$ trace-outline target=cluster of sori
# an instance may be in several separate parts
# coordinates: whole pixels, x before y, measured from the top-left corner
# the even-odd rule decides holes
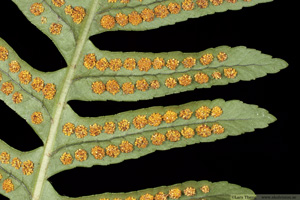
[[[10,154],[5,151],[3,151],[0,155],[0,163],[4,165],[9,165],[17,170],[22,169],[23,174],[25,175],[29,175],[33,174],[34,170],[34,163],[30,160],[24,161],[22,162],[18,157],[14,157],[11,161]],[[12,179],[8,178],[4,180],[2,184],[2,188],[6,193],[10,192],[14,190],[14,185],[12,181]],[[0,174],[0,181],[1,181],[3,177],[1,173]]]
[[[85,55],[83,61],[83,65],[88,69],[92,69],[95,67],[100,71],[104,71],[107,69],[114,71],[119,71],[122,67],[127,70],[131,71],[136,69],[137,70],[147,72],[152,68],[156,70],[166,68],[172,70],[176,70],[181,63],[185,69],[190,69],[196,65],[198,59],[192,56],[188,56],[181,61],[175,58],[166,59],[159,57],[157,57],[152,60],[146,57],[140,58],[137,62],[135,58],[127,58],[123,61],[119,58],[110,59],[109,61],[104,57],[97,60],[96,56],[93,52],[89,54]],[[214,60],[214,56],[211,52],[203,55],[199,59],[200,65],[205,66],[211,64]],[[227,60],[228,56],[225,52],[219,52],[216,57],[219,62],[223,62],[223,61]]]
[[[225,130],[223,126],[215,122],[210,126],[205,123],[199,123],[193,122],[193,127],[184,126],[178,130],[174,128],[167,128],[163,125],[164,133],[158,130],[159,126],[163,123],[171,124],[177,120],[178,116],[178,113],[168,110],[163,114],[157,113],[153,113],[148,117],[145,115],[138,115],[131,121],[135,129],[140,130],[148,125],[154,127],[156,131],[152,135],[144,136],[139,133],[134,139],[131,137],[130,141],[123,139],[119,145],[113,144],[114,143],[108,145],[104,148],[97,145],[90,149],[90,153],[96,160],[101,160],[106,156],[113,158],[117,158],[122,153],[129,153],[134,151],[134,149],[143,149],[149,146],[158,146],[163,145],[165,141],[176,142],[180,141],[182,136],[185,139],[195,138],[194,136],[205,138],[214,134],[218,135],[224,133]],[[194,111],[194,112],[188,108],[179,111],[179,117],[185,120],[190,120],[195,112],[194,117],[201,120],[211,117],[216,118],[222,115],[223,112],[220,106],[214,106],[212,109],[206,106],[202,106]],[[89,154],[87,150],[80,148],[75,151],[73,156],[70,152],[65,152],[61,155],[60,160],[65,166],[73,163],[73,157],[78,161],[82,162],[88,160]],[[76,126],[69,122],[62,126],[62,131],[66,136],[71,136],[74,132],[77,138],[85,138],[88,134],[87,126],[81,125]],[[106,122],[104,126],[96,124],[90,125],[89,131],[91,136],[99,136],[103,129],[106,134],[113,134],[116,130],[116,123],[112,121]],[[121,133],[130,130],[130,121],[124,119],[117,123]],[[127,135],[133,135],[131,133]]]
[[[152,144],[156,146],[162,145],[167,140],[171,142],[175,142],[180,141],[182,135],[185,139],[194,138],[196,130],[197,135],[201,137],[208,137],[212,134],[222,134],[225,130],[223,126],[215,122],[211,127],[206,124],[201,124],[196,127],[195,130],[192,128],[187,126],[183,127],[181,131],[175,129],[171,129],[167,130],[165,134],[157,132],[151,135],[150,139]],[[103,148],[97,145],[92,148],[90,152],[94,157],[96,159],[100,160],[107,156],[112,158],[116,158],[122,153],[128,153],[133,152],[134,148],[143,149],[149,146],[149,142],[146,136],[139,136],[132,142],[125,140],[123,140],[119,145],[111,144]],[[86,161],[89,155],[87,151],[83,149],[77,149],[74,154],[75,159],[81,162]],[[60,160],[64,165],[68,165],[73,163],[73,157],[71,153],[65,152],[61,155]]]
[[[156,18],[154,17],[160,18],[164,18],[171,14],[179,14],[182,10],[187,11],[191,11],[195,9],[195,4],[202,9],[208,8],[210,2],[214,6],[219,6],[223,4],[223,0],[210,0],[197,0],[194,4],[194,0],[185,0],[180,4],[176,2],[171,2],[167,5],[161,4],[153,8],[155,9],[146,8],[139,13],[137,11],[133,11],[127,15],[123,13],[118,13],[115,17],[110,15],[105,15],[101,18],[100,22],[101,26],[105,29],[111,29],[115,27],[116,23],[122,27],[123,27],[130,23],[135,26],[140,24],[144,21],[147,22],[151,22]],[[238,0],[225,0],[226,2],[231,3],[236,3]],[[108,0],[108,2],[114,3],[118,0]],[[242,0],[246,2],[250,2],[252,0]],[[129,3],[129,0],[125,1]]]
[[[4,180],[3,179],[2,188],[6,193],[8,193],[14,190],[14,186],[13,182],[11,178],[8,178]],[[0,184],[3,178],[2,174],[0,172]]]
[[[40,77],[36,77],[32,79],[32,77],[31,73],[27,70],[23,70],[18,61],[14,60],[11,60],[8,64],[7,69],[8,67],[8,70],[4,69],[1,69],[0,74],[0,83],[2,80],[2,76],[1,71],[4,73],[9,77],[11,72],[13,74],[18,73],[19,83],[16,81],[15,84],[19,84],[20,83],[26,85],[31,84],[32,89],[36,92],[42,92],[44,96],[45,99],[52,100],[54,97],[56,93],[56,88],[54,84],[53,83],[49,83],[45,84],[44,80]],[[14,85],[11,80],[6,82],[2,83],[1,91],[7,96],[13,93],[12,97],[12,101],[16,104],[21,103],[23,100],[23,96],[21,92],[14,92]],[[5,61],[9,58],[9,54],[8,50],[4,47],[0,45],[0,61]]]
[[[152,80],[148,82],[146,79],[141,79],[136,81],[136,83],[128,82],[123,83],[121,87],[117,80],[111,79],[113,80],[108,80],[105,84],[101,81],[97,81],[93,82],[91,86],[92,92],[99,95],[105,92],[111,93],[113,95],[118,94],[122,88],[123,95],[133,94],[136,90],[145,92],[150,89],[160,89],[161,85],[160,81],[156,80]],[[203,72],[195,73],[193,77],[188,74],[184,74],[177,78],[177,79],[173,77],[169,77],[164,80],[164,85],[168,88],[174,88],[177,86],[188,86],[192,84],[193,78],[196,83],[203,84],[209,82],[209,75]],[[224,68],[224,74],[226,77],[231,79],[236,77],[237,73],[237,70],[233,68]],[[222,73],[216,70],[211,76],[215,79],[221,79]]]
[[[188,186],[183,189],[181,189],[178,187],[171,187],[166,191],[158,191],[156,194],[144,193],[145,194],[141,193],[138,198],[131,196],[129,196],[123,199],[121,198],[116,197],[111,199],[107,198],[100,198],[99,200],[145,200],[160,200],[175,199],[179,199],[182,197],[192,197],[196,195],[197,193],[201,194],[205,194],[210,192],[210,187],[207,185],[203,185],[198,188],[192,187],[193,186]]]
[[[118,58],[115,58],[108,61],[105,57],[98,60],[94,54],[89,54],[84,57],[83,65],[88,69],[93,69],[95,66],[98,70],[103,71],[107,69],[111,69],[113,71],[118,71],[123,68],[127,70],[138,70],[142,72],[148,72],[152,68],[155,70],[166,68],[172,70],[176,70],[178,66],[182,63],[183,67],[187,69],[190,69],[197,64],[197,59],[191,56],[184,58],[181,62],[174,58],[169,59],[165,62],[165,58],[158,57],[152,60],[149,58],[141,58],[136,62],[135,58],[126,58],[122,63],[122,60]],[[116,79],[109,80],[105,83],[101,81],[94,81],[91,86],[93,93],[101,95],[105,91],[114,95],[118,93],[122,90],[125,95],[129,94],[133,94],[136,90],[145,92],[149,89],[158,89],[161,85],[160,81],[156,80],[150,80],[142,79],[138,80],[134,83],[130,82],[125,82],[120,86],[120,85]],[[210,78],[216,80],[222,79],[222,75],[229,79],[234,79],[237,75],[237,70],[232,67],[224,67],[223,71],[215,70],[210,76],[206,73],[193,70],[193,72],[188,74],[183,74],[178,77],[171,76],[166,78],[165,79],[163,84],[168,88],[173,88],[176,86],[187,86],[191,85],[194,81],[199,84],[209,83]],[[201,66],[207,66],[213,62],[214,58],[213,54],[207,53],[199,59]],[[228,59],[228,55],[224,52],[219,52],[217,56],[218,62],[222,62]]]
[[[125,4],[130,2],[130,0],[120,0],[120,3],[124,3]],[[118,0],[107,0],[108,3],[114,3],[118,2]],[[136,0],[141,2],[144,0]]]
[[[77,6],[73,7],[70,5],[66,5],[65,7],[64,5],[64,10],[65,14],[70,16],[72,19],[74,23],[79,24],[81,23],[86,15],[86,12],[84,8],[80,6]],[[41,16],[41,23],[43,24],[47,24],[47,17],[43,16],[44,10],[45,12],[45,6],[42,4],[44,3],[33,3],[29,8],[31,13],[35,16]],[[63,25],[59,23],[54,22],[50,24],[49,29],[50,33],[54,35],[59,35],[61,32]],[[53,5],[60,8],[61,7],[65,4],[65,1],[63,0],[52,0]]]
[[[84,125],[78,125],[76,126],[72,123],[68,122],[63,125],[62,129],[63,135],[70,136],[75,133],[76,138],[83,138],[87,136],[89,131],[90,136],[98,136],[102,131],[107,134],[114,134],[118,125],[119,132],[125,132],[129,130],[132,122],[134,129],[140,129],[145,128],[148,124],[148,126],[157,127],[163,123],[170,124],[174,122],[178,119],[178,116],[184,120],[188,120],[194,115],[197,119],[201,120],[206,119],[210,116],[216,118],[222,115],[223,111],[221,107],[217,106],[210,108],[206,106],[202,106],[194,111],[188,108],[182,110],[178,113],[174,111],[169,110],[162,114],[158,113],[153,113],[147,117],[147,116],[142,114],[136,116],[131,120],[124,119],[118,122],[111,121],[105,122],[103,126],[96,123],[89,125],[89,129]],[[199,135],[204,135],[200,133],[202,132],[197,131]],[[213,132],[217,133],[215,128]],[[185,137],[184,131],[182,133]],[[204,126],[203,124],[199,127]]]
[[[7,69],[0,69],[0,84],[3,79],[2,73],[9,78],[1,84],[1,92],[7,96],[12,95],[12,100],[14,104],[20,104],[23,100],[23,93],[28,94],[32,94],[27,89],[22,87],[22,85],[27,85],[31,83],[32,88],[36,93],[42,92],[44,98],[48,100],[52,100],[56,93],[56,88],[55,84],[51,83],[46,84],[42,78],[38,77],[33,78],[31,74],[28,70],[22,70],[22,68],[18,61],[14,60],[10,60],[8,64]],[[34,112],[31,116],[31,122],[34,124],[39,124],[43,122],[43,117],[41,112]],[[0,61],[6,61],[9,57],[9,53],[6,47],[0,46]],[[18,73],[18,77],[19,81],[13,79],[11,75],[16,73]],[[18,91],[14,91],[16,85],[21,89]]]

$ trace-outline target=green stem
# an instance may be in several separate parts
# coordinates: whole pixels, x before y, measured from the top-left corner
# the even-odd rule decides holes
[[[85,43],[88,38],[88,34],[99,4],[98,0],[94,0],[87,15],[87,21],[85,22],[85,26],[81,34],[80,34],[72,60],[68,68],[66,77],[63,85],[60,94],[58,102],[54,111],[55,114],[53,118],[45,148],[40,166],[39,173],[37,179],[36,184],[33,191],[32,200],[39,200],[41,196],[44,184],[46,180],[46,176],[49,163],[50,159],[50,155],[53,150],[54,145],[58,127],[59,123],[63,110],[64,106],[66,103],[66,98],[74,76],[74,73],[76,69],[76,65],[78,62]]]

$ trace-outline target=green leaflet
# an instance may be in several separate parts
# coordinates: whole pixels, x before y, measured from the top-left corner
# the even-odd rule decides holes
[[[33,80],[38,77],[44,80],[44,85],[49,84],[54,84],[57,86],[62,84],[62,79],[64,75],[65,69],[60,70],[56,72],[50,72],[46,73],[36,70],[30,66],[24,61],[15,53],[11,47],[0,38],[0,46],[4,46],[8,50],[9,54],[9,59],[1,62],[1,66],[0,71],[2,78],[1,85],[7,82],[12,84],[14,89],[11,94],[7,95],[0,91],[0,96],[3,101],[23,118],[27,121],[30,126],[32,127],[42,140],[44,143],[47,138],[47,134],[49,129],[50,123],[43,123],[43,126],[36,125],[31,122],[31,116],[34,112],[38,111],[43,113],[44,121],[48,122],[52,120],[52,116],[54,105],[57,100],[57,94],[54,95],[53,99],[49,100],[44,97],[42,90],[38,91],[34,90],[32,86]],[[20,74],[23,71],[28,71],[30,74],[30,82],[26,84],[21,83]],[[17,61],[20,68],[18,72],[13,72],[9,70],[12,61]],[[21,104],[15,103],[14,104],[13,97],[14,93],[20,93],[23,99]]]
[[[273,0],[253,0],[250,2],[238,1],[235,3],[229,3],[225,0],[222,5],[215,6],[209,2],[208,7],[204,9],[199,7],[194,1],[194,9],[188,10],[181,9],[178,14],[172,14],[169,12],[165,18],[162,18],[155,16],[153,21],[149,22],[145,21],[137,26],[133,25],[130,23],[124,26],[121,26],[117,24],[111,29],[108,29],[113,31],[118,30],[132,30],[136,31],[154,29],[163,26],[174,24],[178,22],[184,21],[190,18],[196,18],[212,14],[229,10],[238,10],[244,7],[253,6],[257,4],[264,3],[272,1]],[[116,4],[112,3],[102,2],[99,11],[96,16],[97,21],[92,24],[91,35],[97,34],[103,32],[107,31],[109,30],[99,26],[98,22],[106,15],[110,15],[115,17],[118,13],[122,13],[128,15],[134,11],[140,13],[146,8],[154,10],[156,6],[161,5],[168,6],[170,2],[177,3],[181,6],[183,1],[179,0],[156,1],[152,0],[143,0],[141,3],[137,1],[131,1],[127,4],[117,2]]]
[[[172,148],[181,147],[197,143],[208,142],[212,142],[219,139],[223,139],[229,136],[234,136],[253,131],[257,128],[265,128],[270,123],[274,122],[276,119],[265,110],[253,105],[245,104],[239,101],[226,101],[219,99],[212,101],[205,101],[193,102],[179,106],[161,107],[152,107],[133,111],[129,111],[110,116],[91,118],[83,118],[78,116],[68,107],[61,121],[56,140],[54,149],[51,153],[51,164],[49,165],[48,176],[51,176],[61,171],[79,166],[84,167],[90,167],[94,165],[107,165],[113,163],[118,163],[128,159],[134,159],[153,152],[157,150],[167,150]],[[212,134],[207,137],[200,136],[196,129],[200,125],[206,125],[212,128],[214,124],[219,124],[224,128],[224,132],[220,134]],[[161,123],[157,126],[149,125],[151,120],[150,116],[154,113],[158,113],[164,116],[169,111],[177,113],[177,119],[171,123],[166,120],[161,119]],[[127,141],[131,144],[133,148],[132,152],[125,153],[121,151],[119,155],[114,158],[108,155],[106,148],[110,145],[115,145],[120,152],[123,141]],[[199,119],[196,117],[198,109],[205,105],[211,109],[217,106],[222,109],[222,114],[218,117],[211,116],[214,111],[211,111],[209,115],[206,119]],[[66,123],[71,123],[76,127],[82,125],[87,128],[87,132],[84,136],[75,130],[70,136],[64,134],[63,128]],[[148,122],[144,127],[139,129],[135,127],[134,120],[139,115],[145,115]],[[95,146],[99,146],[104,149],[106,155],[101,159],[96,159],[92,154],[92,150]],[[165,137],[165,141],[159,145],[152,144],[152,138],[155,133],[162,133]],[[171,130],[177,130],[181,135],[179,141],[172,141],[167,138],[167,132]],[[66,165],[62,165],[60,159],[64,153],[69,153],[73,158],[73,163]],[[75,153],[79,149],[84,149],[87,153],[87,160],[81,161],[76,160]],[[90,126],[94,124],[100,125],[104,128],[98,136],[91,136],[92,131]],[[185,126],[194,130],[195,135],[190,138],[185,138],[182,132]],[[144,149],[136,145],[136,138],[145,137],[148,143]],[[193,113],[189,119],[183,119],[180,115],[181,110],[190,109]],[[119,123],[124,119],[130,121],[129,129],[125,131],[120,130],[121,126]],[[107,122],[113,122],[115,126],[115,131],[106,133],[105,128]]]
[[[241,80],[252,80],[270,73],[275,73],[287,66],[286,62],[245,47],[233,47],[223,46],[194,53],[171,52],[167,53],[137,53],[109,52],[98,49],[88,40],[90,36],[110,30],[149,30],[193,18],[228,10],[235,10],[272,0],[253,0],[249,2],[239,0],[235,3],[226,2],[215,7],[210,1],[207,8],[201,8],[197,5],[189,11],[182,10],[177,14],[169,14],[164,18],[155,17],[151,22],[144,21],[137,25],[128,24],[122,27],[116,23],[112,25],[102,22],[103,16],[110,15],[115,20],[115,15],[120,12],[127,15],[133,11],[140,13],[146,8],[153,9],[159,5],[168,6],[170,2],[183,6],[182,1],[161,1],[145,0],[141,2],[132,0],[128,3],[110,3],[100,0],[83,1],[79,0],[66,1],[56,0],[12,0],[32,23],[52,40],[66,61],[68,67],[51,73],[45,73],[34,69],[21,59],[7,43],[0,39],[0,82],[1,86],[0,97],[5,103],[27,121],[43,142],[44,146],[29,152],[20,152],[0,140],[0,193],[14,200],[25,199],[71,199],[59,195],[48,181],[47,178],[57,173],[76,167],[90,167],[94,165],[106,165],[140,157],[158,150],[164,150],[204,142],[212,142],[218,139],[223,139],[230,135],[238,135],[265,127],[276,120],[266,110],[234,100],[226,102],[222,100],[192,102],[185,105],[165,107],[155,107],[125,112],[112,116],[85,118],[80,117],[67,105],[67,101],[75,99],[89,101],[97,100],[134,101],[152,98],[215,85],[223,85]],[[225,182],[213,183],[206,181],[188,182],[171,186],[166,186],[129,193],[96,195],[82,198],[86,199],[140,197],[146,193],[153,195],[161,191],[168,194],[174,186],[182,192],[180,199],[190,199],[191,197],[183,192],[186,187],[193,187],[197,190],[193,198],[220,199],[228,199],[232,194],[253,195],[253,191]],[[126,58],[132,58],[137,62],[135,69],[129,70],[123,66]],[[95,136],[89,135],[93,124],[102,125],[102,133]],[[92,150],[96,145],[102,148],[106,156],[101,159],[92,158],[98,153]],[[101,72],[98,61],[105,57],[109,62],[109,67]],[[166,63],[159,69],[154,69],[154,59],[158,57],[162,58]],[[153,135],[157,132],[161,133],[160,137],[165,137],[161,144],[153,144]],[[156,125],[150,125],[152,113],[159,114],[161,122]],[[147,58],[153,66],[145,70],[139,62],[143,58]],[[189,119],[182,119],[181,110],[190,109],[193,113]],[[197,112],[206,106],[210,109],[207,116],[201,118]],[[184,60],[188,57],[195,59],[195,65],[188,67],[184,66]],[[126,94],[123,83],[132,83],[134,92]],[[209,80],[200,83],[197,73],[204,73]],[[122,130],[119,122],[126,119],[130,126],[124,126],[126,130]],[[122,66],[113,66],[110,61],[119,58]],[[105,89],[92,87],[95,81],[101,82]],[[204,185],[209,186],[210,190],[207,194],[199,189]],[[176,85],[168,85],[166,81],[169,77],[176,81]],[[130,142],[131,146],[123,147],[119,145],[124,141]],[[155,80],[160,86],[154,89],[150,82]],[[227,58],[222,60],[218,56],[220,52],[226,54]],[[145,120],[141,122],[135,118],[140,115],[145,116]],[[190,78],[182,83],[179,79],[184,75]],[[138,80],[145,80],[147,84],[138,85]],[[179,61],[175,67],[167,62]],[[68,131],[64,128],[67,123],[72,124]],[[190,132],[182,132],[187,126]],[[108,81],[115,81],[113,85],[109,85]],[[216,107],[220,107],[219,111],[212,111]],[[213,75],[217,70],[218,74],[217,78]]]
[[[24,162],[30,163],[30,161],[34,163],[38,163],[41,157],[44,148],[41,147],[29,152],[21,152],[11,147],[1,140],[0,139],[1,154],[1,158],[3,158],[3,152],[7,152],[9,155],[9,163],[1,162],[0,169],[0,173],[2,176],[2,180],[0,180],[2,186],[4,180],[11,179],[14,185],[15,191],[8,193],[10,198],[14,199],[18,199],[23,196],[24,197],[31,197],[31,192],[34,186],[33,183],[37,177],[36,169],[32,169],[34,170],[24,179],[24,170],[28,172],[24,166]],[[1,194],[3,191],[1,189]]]
[[[75,198],[78,199],[93,200],[97,200],[103,198],[111,199],[118,198],[124,199],[130,197],[137,199],[146,194],[149,194],[153,196],[160,193],[161,191],[164,195],[168,195],[170,191],[178,188],[181,192],[182,199],[195,199],[204,198],[210,200],[230,199],[230,197],[234,195],[242,197],[246,196],[250,199],[254,199],[255,195],[251,190],[226,182],[217,182],[213,183],[208,181],[189,181],[181,184],[177,184],[169,186],[165,186],[149,189],[141,190],[136,192],[122,193],[106,193],[99,195],[89,196],[81,198]],[[195,196],[186,196],[184,193],[185,190],[190,187],[195,188]],[[203,192],[201,189],[203,186],[207,188],[208,187],[210,191],[207,193]],[[76,199],[74,198],[62,198],[65,199]]]
[[[171,94],[193,90],[196,88],[208,88],[215,85],[223,85],[236,82],[242,80],[246,81],[255,79],[264,76],[268,73],[275,73],[287,66],[287,63],[281,59],[273,58],[256,50],[243,47],[237,47],[231,48],[227,46],[222,46],[215,48],[208,49],[198,53],[169,52],[163,53],[116,52],[98,51],[89,41],[85,50],[86,54],[91,53],[95,53],[96,59],[100,60],[104,58],[108,61],[116,59],[121,59],[123,66],[118,71],[114,71],[108,67],[103,71],[99,70],[96,65],[93,69],[87,69],[82,62],[79,66],[72,85],[70,89],[69,101],[74,99],[87,101],[94,100],[134,101],[144,99],[150,99]],[[139,68],[138,63],[142,58],[148,58],[153,62],[157,58],[163,58],[166,64],[168,60],[176,59],[179,65],[173,70],[164,65],[161,69],[155,69],[153,63],[148,71],[143,71]],[[120,88],[115,95],[107,91],[97,95],[92,88],[93,83],[100,81],[105,84],[111,80],[117,81]],[[124,83],[131,83],[135,85],[133,94],[126,94],[122,87]],[[214,58],[210,64],[204,66],[199,59],[208,54],[212,54]],[[134,70],[129,70],[124,67],[127,58],[136,60],[136,66]],[[195,61],[195,65],[189,68],[185,67],[183,63],[185,59],[192,57]],[[190,85],[182,85],[179,80],[183,75],[188,75],[191,79]],[[226,77],[224,70],[231,68],[237,71],[236,77]],[[137,88],[137,81],[145,80],[149,86],[143,90]],[[203,83],[194,76],[200,73],[207,75],[207,80]],[[225,61],[221,62],[217,58],[220,52],[226,53],[228,57]],[[166,85],[166,81],[171,78],[177,83],[174,87],[170,88]],[[151,81],[158,81],[161,86],[157,89],[151,88]],[[214,78],[213,75],[216,72],[221,73],[220,79]]]
[[[75,34],[70,25],[66,23],[60,15],[59,10],[54,8],[51,0],[43,1],[30,0],[26,1],[16,0],[12,0],[19,8],[31,23],[35,25],[40,30],[50,38],[65,59],[66,63],[70,64],[76,43]],[[38,2],[43,2],[44,12],[39,16],[33,15],[30,11],[31,5]],[[58,23],[63,25],[63,31],[58,35],[54,35],[49,32],[49,28],[52,23]],[[42,17],[45,17],[47,22],[43,24],[42,21]]]

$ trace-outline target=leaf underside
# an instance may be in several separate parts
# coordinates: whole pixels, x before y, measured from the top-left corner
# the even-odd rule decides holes
[[[145,100],[186,91],[237,82],[241,80],[247,81],[262,77],[269,73],[275,73],[288,66],[285,61],[264,54],[259,51],[241,46],[237,47],[220,46],[195,53],[172,52],[154,53],[132,52],[112,52],[100,50],[89,41],[90,36],[108,31],[125,30],[139,31],[152,29],[193,18],[229,10],[236,10],[272,0],[238,1],[234,3],[225,1],[219,5],[214,1],[208,2],[207,7],[201,9],[200,3],[187,0],[162,1],[146,0],[141,1],[131,0],[126,3],[94,0],[85,1],[75,0],[71,2],[58,0],[32,1],[12,0],[32,23],[52,40],[66,61],[68,67],[54,72],[40,72],[22,60],[10,46],[0,38],[0,98],[4,102],[30,125],[45,145],[28,152],[22,152],[10,146],[0,139],[0,194],[13,199],[73,199],[58,194],[47,179],[60,172],[78,167],[90,167],[96,165],[107,165],[141,157],[157,150],[166,150],[204,142],[210,142],[253,131],[258,128],[264,128],[277,119],[264,109],[235,100],[226,102],[221,99],[210,101],[198,101],[176,106],[154,107],[124,112],[112,116],[90,117],[79,117],[66,102],[70,100],[95,101],[132,101]],[[203,198],[212,200],[217,199],[227,199],[234,194],[255,196],[251,190],[225,182],[191,181],[180,184],[126,193],[109,193],[77,198],[75,199],[118,199],[143,199],[163,193],[162,198],[181,199]],[[117,17],[120,12],[124,17],[122,24]],[[177,12],[169,5],[177,5]],[[164,6],[165,10],[156,11]],[[128,16],[129,22],[125,23]],[[161,13],[166,14],[162,18]]]
[[[132,198],[138,199],[145,194],[149,194],[153,196],[160,193],[164,193],[166,195],[170,195],[169,192],[173,189],[180,189],[182,192],[182,197],[179,199],[200,199],[204,198],[208,200],[230,199],[231,196],[235,195],[243,197],[248,196],[250,200],[255,198],[255,194],[250,190],[224,181],[222,182],[217,182],[213,183],[208,181],[190,181],[179,184],[175,184],[170,186],[165,186],[137,191],[138,192],[120,193],[106,193],[99,195],[88,196],[83,198],[76,198],[76,199],[95,200],[102,199],[112,199],[116,198],[125,199],[129,197],[134,197]],[[184,195],[184,191],[188,188],[195,188],[195,195],[189,196]],[[204,187],[209,187],[209,192],[205,193]],[[71,198],[72,199],[75,199],[75,198]],[[65,199],[71,199],[68,198]]]

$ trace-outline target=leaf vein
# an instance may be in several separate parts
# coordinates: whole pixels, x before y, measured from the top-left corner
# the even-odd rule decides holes
[[[201,70],[208,69],[214,69],[226,67],[233,67],[229,65],[220,65],[222,66],[212,67],[205,67],[197,69],[188,69],[180,71],[173,71],[170,73],[152,73],[142,74],[138,75],[132,74],[129,75],[131,77],[136,77],[149,76],[166,75],[172,75],[178,73],[196,72]],[[73,79],[73,82],[75,82],[82,79],[94,78],[105,77],[117,77],[115,78],[122,77],[127,77],[129,76],[127,75],[123,75],[118,74],[114,75],[101,75],[89,76],[85,76],[77,77]],[[244,67],[255,66],[259,67],[266,66],[264,65],[253,64],[249,64],[247,65],[237,65],[237,67]]]
[[[121,8],[110,8],[97,12],[96,15],[100,15],[106,12],[109,12],[115,10],[119,10],[125,8],[134,9],[135,11],[137,7],[144,7],[142,6],[147,7],[149,6],[157,3],[163,2],[166,0],[158,0],[147,4],[142,4],[138,6],[125,6]]]
[[[24,187],[29,196],[29,199],[31,199],[32,195],[28,188],[23,181],[22,181],[15,176],[11,173],[5,169],[0,165],[0,169],[3,171],[18,182]]]

